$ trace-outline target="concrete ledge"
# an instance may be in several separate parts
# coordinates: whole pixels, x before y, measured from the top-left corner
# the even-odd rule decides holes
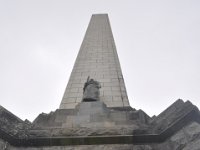
[[[124,135],[118,136],[120,135],[106,136],[90,136],[70,137],[51,137],[31,138],[17,138],[14,136],[8,134],[4,131],[0,129],[0,138],[10,143],[11,145],[20,147],[21,146],[25,147],[38,146],[56,146],[77,145],[88,145],[109,144],[138,144],[159,143],[163,142],[168,138],[185,126],[192,122],[198,122],[200,125],[200,115],[198,109],[193,109],[188,113],[184,116],[178,120],[172,125],[168,128],[159,134],[153,134],[133,135]]]

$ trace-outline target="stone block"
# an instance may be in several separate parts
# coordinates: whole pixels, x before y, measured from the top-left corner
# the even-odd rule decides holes
[[[116,91],[112,91],[112,96],[114,97],[118,97],[122,96],[121,92]]]
[[[82,102],[82,97],[77,97],[76,99],[76,103],[78,103]]]
[[[70,109],[75,108],[75,106],[79,103],[61,103],[60,109]]]
[[[121,102],[122,101],[122,97],[120,96],[114,96],[113,99],[114,102],[120,101]]]
[[[64,97],[65,101],[65,103],[72,103],[76,102],[76,96],[72,97]]]
[[[71,88],[83,88],[83,85],[82,84],[74,83],[71,85]],[[80,78],[81,78],[81,77],[80,76]]]
[[[106,109],[106,107],[104,103],[99,101],[95,101],[97,102],[83,102],[79,104],[76,108],[77,112],[78,110],[78,115],[82,116],[83,115],[88,115],[93,114],[104,113]]]
[[[104,96],[100,99],[104,102],[109,101],[112,101],[113,97],[111,96]]]
[[[62,124],[62,128],[70,128],[74,127],[74,116],[67,116],[67,117],[66,121]]]
[[[103,91],[103,95],[106,96],[112,96],[112,91],[110,91],[106,90],[108,91]]]
[[[104,91],[111,91],[111,87],[102,87],[101,89]]]
[[[120,91],[120,87],[112,87],[112,91],[116,91],[119,92]]]
[[[123,105],[126,106],[130,106],[129,101],[123,101]]]
[[[73,124],[73,126],[81,127],[82,125],[82,124],[91,122],[90,121],[90,115],[80,115],[82,116],[78,116],[74,117]]]
[[[78,92],[78,88],[72,88],[71,87],[70,92]]]

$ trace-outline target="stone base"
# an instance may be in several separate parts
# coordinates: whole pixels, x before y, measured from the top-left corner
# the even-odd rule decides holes
[[[91,145],[78,145],[58,146],[43,146],[37,147],[31,146],[25,147],[21,146],[19,147],[15,147],[6,142],[2,140],[0,140],[0,149],[2,150],[6,149],[7,150],[199,150],[200,148],[200,124],[196,123],[197,122],[192,122],[179,131],[164,142],[160,143],[142,144],[138,145],[132,144],[111,144]]]
[[[75,149],[79,150],[86,149],[133,149],[137,150],[141,149],[148,150],[154,150],[193,149],[200,149],[200,114],[198,109],[188,101],[184,103],[182,100],[178,100],[158,116],[151,118],[141,110],[135,110],[130,107],[108,108],[102,101],[88,102],[82,102],[74,109],[59,109],[54,112],[47,114],[42,113],[31,123],[27,121],[23,121],[2,107],[0,107],[0,140],[0,148],[5,149],[5,148],[15,150],[22,149],[27,149],[34,150],[38,149],[42,150],[61,149]]]

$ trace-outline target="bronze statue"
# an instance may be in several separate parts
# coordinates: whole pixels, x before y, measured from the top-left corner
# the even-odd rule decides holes
[[[99,82],[94,80],[95,79],[90,79],[90,77],[88,77],[86,83],[84,84],[83,93],[83,101],[87,102],[90,101],[97,101],[101,98],[99,98],[100,92],[99,90],[101,87]]]

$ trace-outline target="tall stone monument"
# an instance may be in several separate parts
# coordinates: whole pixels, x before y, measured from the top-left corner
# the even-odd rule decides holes
[[[62,100],[60,106],[60,108],[48,114],[42,113],[32,122],[22,120],[0,105],[0,150],[83,150],[87,149],[98,150],[130,150],[200,150],[200,113],[197,107],[188,101],[184,102],[180,99],[176,101],[159,115],[151,117],[141,110],[137,110],[131,107],[129,103],[121,70],[113,37],[109,21],[107,14],[97,14],[92,16],[90,23],[87,30],[73,69]]]
[[[118,107],[129,106],[129,102],[128,100],[124,82],[120,65],[115,45],[110,25],[108,15],[104,14],[99,14],[97,15],[93,15],[90,22],[83,41],[72,72],[60,106],[60,110],[61,109],[75,108],[76,105],[82,101],[83,91],[83,86],[89,76],[100,82],[101,86],[100,99],[102,101],[109,107]]]

